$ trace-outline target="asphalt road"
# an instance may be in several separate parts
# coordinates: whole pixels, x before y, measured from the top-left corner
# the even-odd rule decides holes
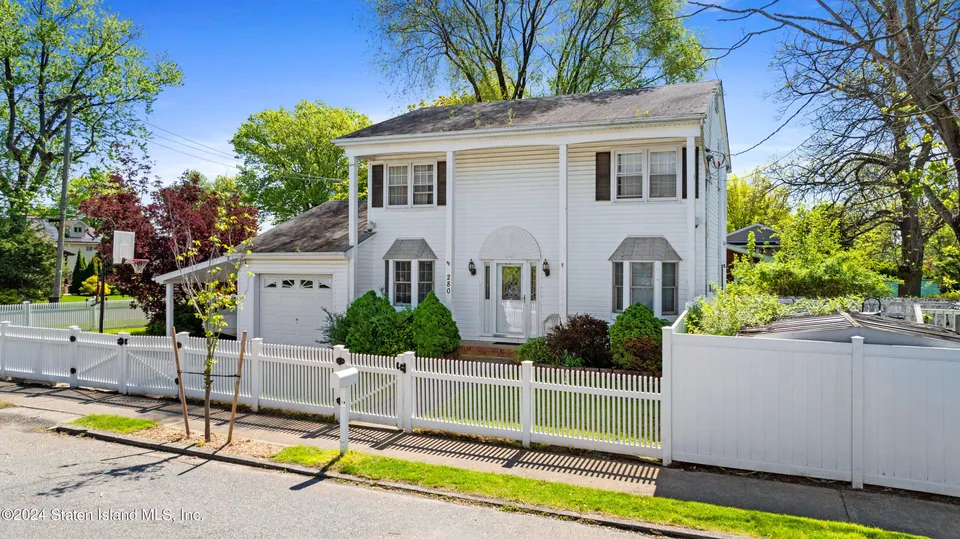
[[[402,537],[421,538],[444,537],[469,538],[475,537],[626,538],[640,535],[559,520],[454,503],[268,471],[264,471],[42,432],[43,424],[0,417],[0,536],[17,538],[88,537],[282,537],[312,536],[329,538]]]

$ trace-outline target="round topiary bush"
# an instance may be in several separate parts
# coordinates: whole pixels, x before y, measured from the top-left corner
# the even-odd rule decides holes
[[[546,344],[552,357],[562,361],[565,354],[579,357],[585,366],[597,368],[607,368],[611,367],[610,358],[610,336],[607,322],[586,314],[578,314],[568,318],[567,322],[556,325],[550,331],[546,337]]]
[[[622,313],[618,317],[610,329],[610,343],[613,356],[613,363],[617,368],[656,371],[660,370],[648,368],[650,363],[656,363],[660,361],[659,352],[656,359],[650,357],[651,344],[655,344],[654,350],[658,350],[662,340],[662,327],[668,325],[668,321],[656,317],[652,311],[644,305],[638,303],[629,307]]]
[[[458,328],[449,309],[441,303],[432,290],[423,301],[413,310],[412,331],[412,339],[417,355],[423,357],[440,357],[455,352],[459,347],[461,339]]]

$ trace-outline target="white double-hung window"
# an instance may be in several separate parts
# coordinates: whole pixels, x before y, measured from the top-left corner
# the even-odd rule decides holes
[[[406,239],[397,239],[384,255],[385,267],[385,289],[393,305],[397,307],[414,307],[426,299],[427,295],[434,289],[436,255],[423,238],[408,238]]]
[[[387,206],[392,208],[401,207],[423,207],[436,205],[436,165],[432,163],[423,164],[411,163],[404,164],[391,164],[387,166],[387,180],[385,188],[387,189]]]
[[[614,170],[615,199],[620,201],[633,200],[664,200],[677,199],[680,182],[680,151],[676,148],[664,148],[660,149],[646,149],[617,152]]]

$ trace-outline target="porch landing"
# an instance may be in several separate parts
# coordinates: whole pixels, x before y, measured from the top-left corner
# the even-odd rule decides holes
[[[475,340],[462,340],[460,346],[459,357],[463,359],[506,359],[510,360],[515,359],[515,351],[520,345],[516,343],[483,341]]]

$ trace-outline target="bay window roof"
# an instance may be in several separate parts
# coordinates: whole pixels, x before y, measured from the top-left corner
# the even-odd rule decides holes
[[[625,238],[609,258],[610,261],[649,261],[678,262],[683,260],[669,242],[663,236],[634,236]]]
[[[383,258],[385,260],[436,260],[437,258],[435,254],[424,239],[420,238],[414,239],[397,239],[387,251]]]

